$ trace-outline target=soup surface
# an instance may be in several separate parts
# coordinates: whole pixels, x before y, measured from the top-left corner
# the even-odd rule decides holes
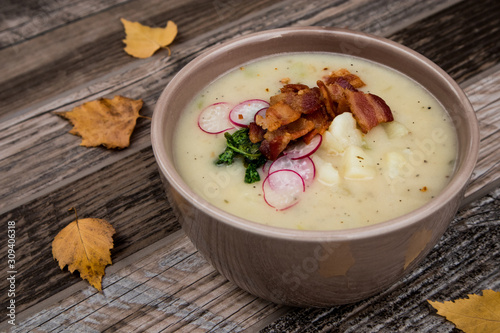
[[[314,230],[329,230],[361,227],[385,221],[407,213],[423,205],[439,193],[447,183],[454,169],[456,154],[456,134],[451,120],[440,104],[426,91],[407,77],[386,67],[354,57],[322,53],[300,54],[279,55],[262,59],[235,69],[215,81],[198,94],[182,115],[174,137],[175,163],[181,175],[190,187],[212,204],[235,215],[257,222],[278,227]],[[261,181],[250,184],[244,182],[245,167],[239,160],[231,165],[215,165],[215,161],[226,147],[225,133],[209,134],[198,127],[198,117],[205,108],[215,103],[223,102],[233,106],[246,100],[259,99],[267,101],[283,87],[283,82],[304,84],[313,87],[317,81],[331,72],[343,68],[360,77],[366,85],[359,90],[380,96],[392,110],[394,121],[377,125],[366,134],[362,133],[349,112],[335,118],[328,131],[323,134],[321,145],[310,157],[314,167],[314,177],[291,207],[279,210],[268,204],[264,198],[263,185],[267,172],[260,168]],[[227,132],[232,133],[240,128],[235,127]]]

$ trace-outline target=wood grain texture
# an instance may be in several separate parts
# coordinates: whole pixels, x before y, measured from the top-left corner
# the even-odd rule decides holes
[[[443,11],[439,12],[401,30],[388,38],[401,43],[423,54],[441,67],[459,83],[499,63],[500,45],[500,2],[493,0],[487,0],[483,2],[469,1],[463,1]],[[483,8],[488,8],[487,12]],[[470,37],[472,33],[475,37]]]
[[[464,90],[476,111],[476,115],[479,123],[480,135],[480,150],[477,163],[471,181],[466,192],[466,197],[471,197],[463,202],[466,203],[478,198],[483,187],[494,186],[500,185],[500,157],[498,152],[500,141],[500,119],[498,113],[498,109],[500,106],[500,92],[498,88],[500,81],[500,67],[497,71],[477,82],[465,88]]]
[[[119,162],[59,189],[40,199],[21,206],[0,217],[1,221],[15,221],[17,230],[16,247],[16,265],[31,269],[20,270],[18,276],[18,288],[24,291],[16,297],[17,309],[21,311],[47,297],[54,292],[62,290],[79,281],[78,275],[69,273],[66,269],[62,272],[52,257],[51,246],[52,240],[61,229],[74,220],[74,215],[67,210],[72,207],[76,207],[80,218],[89,217],[106,219],[113,225],[116,231],[114,238],[114,247],[111,251],[113,262],[116,262],[153,242],[166,236],[180,228],[174,215],[165,197],[154,159],[150,147],[124,159]],[[7,298],[7,284],[0,284],[0,303],[4,304]],[[7,276],[7,270],[1,270],[0,279],[5,280]],[[3,252],[0,257],[6,262],[7,253]],[[6,241],[4,234],[1,240]]]
[[[173,53],[183,41],[194,38],[207,30],[211,30],[270,4],[271,0],[246,2],[240,0],[230,2],[234,9],[227,16],[221,16],[224,12],[216,9],[217,2],[193,0],[179,2],[175,1],[149,0],[142,1],[136,0],[114,6],[111,10],[97,11],[72,23],[51,31],[32,40],[0,50],[0,58],[4,60],[0,64],[0,72],[4,73],[0,79],[0,102],[0,117],[30,106],[34,106],[43,101],[93,80],[101,78],[102,74],[118,69],[129,64],[137,64],[141,62],[124,53],[122,40],[125,36],[123,27],[120,21],[122,17],[151,26],[164,26],[168,20],[173,20],[180,27],[178,36],[171,46]],[[29,98],[23,97],[23,92],[29,92]]]
[[[29,2],[21,2],[14,0],[3,0],[0,12],[0,49],[6,48],[15,44],[18,44],[37,37],[46,32],[53,30],[81,19],[88,15],[94,15],[99,12],[109,9],[128,0],[84,1],[66,0],[54,2],[47,1]]]

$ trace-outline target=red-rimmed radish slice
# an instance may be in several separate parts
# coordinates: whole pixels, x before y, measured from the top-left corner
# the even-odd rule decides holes
[[[214,103],[203,109],[198,118],[198,125],[200,129],[207,133],[214,134],[221,133],[230,129],[234,128],[234,125],[229,121],[228,116],[231,110],[232,106],[231,104],[223,102],[218,103]]]
[[[262,185],[265,202],[270,206],[279,210],[284,210],[298,203],[301,195],[305,190],[305,183],[301,176],[296,172],[292,170],[279,170],[269,174],[264,181]]]
[[[229,116],[229,120],[235,125],[242,127],[248,127],[249,124],[254,121],[255,115],[261,109],[269,107],[269,103],[263,100],[257,99],[253,99],[251,100],[247,100],[235,106],[230,112]]]
[[[281,170],[291,170],[297,172],[303,179],[306,187],[307,186],[311,185],[314,179],[315,175],[315,167],[314,163],[311,158],[307,157],[300,159],[292,159],[285,155],[284,155],[274,161],[269,168],[269,174]]]
[[[254,117],[254,123],[256,120],[257,115],[259,115],[263,117],[264,118],[265,118],[266,112],[269,107],[267,106],[263,108],[258,111],[257,112]]]
[[[309,144],[304,143],[306,142],[301,141],[293,145],[286,148],[283,152],[283,154],[294,160],[303,158],[311,155],[320,147],[322,140],[322,136],[318,134],[312,138]]]

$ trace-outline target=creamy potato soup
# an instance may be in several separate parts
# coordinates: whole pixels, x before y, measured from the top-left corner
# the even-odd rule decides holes
[[[174,142],[176,167],[187,184],[210,203],[232,214],[260,223],[278,227],[311,230],[332,230],[368,226],[400,216],[421,206],[438,194],[448,182],[453,172],[457,150],[456,133],[451,120],[440,104],[427,92],[413,81],[393,70],[358,58],[321,53],[299,54],[273,56],[239,67],[218,79],[201,91],[184,112],[176,130]],[[358,76],[366,85],[358,90],[379,95],[392,110],[394,121],[380,124],[363,134],[350,112],[336,116],[323,136],[319,147],[309,158],[314,171],[304,183],[304,189],[295,194],[289,207],[277,209],[265,200],[263,183],[268,172],[269,163],[258,169],[261,180],[250,184],[244,182],[245,168],[242,162],[237,160],[231,165],[216,165],[215,161],[226,147],[225,133],[211,134],[201,130],[198,124],[200,112],[217,102],[223,114],[243,101],[257,99],[269,102],[271,96],[278,94],[284,83],[298,83],[314,87],[317,81],[331,72],[343,68]],[[232,133],[241,128],[236,126],[226,132]]]

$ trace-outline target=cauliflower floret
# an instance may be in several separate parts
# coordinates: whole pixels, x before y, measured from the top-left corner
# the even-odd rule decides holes
[[[334,118],[328,130],[323,135],[324,142],[321,146],[330,154],[341,154],[350,146],[361,146],[363,142],[362,136],[362,132],[357,128],[356,121],[350,112],[344,112]]]

